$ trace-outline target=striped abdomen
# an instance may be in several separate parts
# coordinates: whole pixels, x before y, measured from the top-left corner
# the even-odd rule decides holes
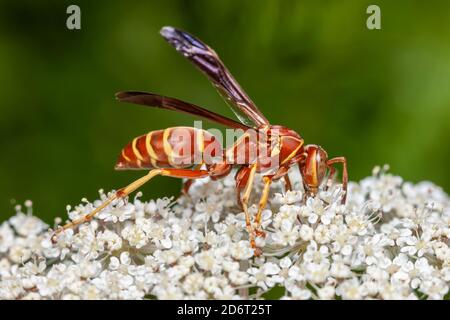
[[[211,161],[211,158],[220,155],[222,151],[220,145],[216,140],[214,136],[204,130],[198,129],[191,127],[174,127],[161,130],[153,131],[136,138],[123,148],[115,167],[117,170],[138,169],[145,169],[171,167],[176,168],[185,168],[205,162]]]

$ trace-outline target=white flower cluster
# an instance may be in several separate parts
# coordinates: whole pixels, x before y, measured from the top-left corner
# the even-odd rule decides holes
[[[269,204],[263,215],[263,227],[267,238],[257,238],[257,245],[262,248],[263,256],[254,257],[248,241],[243,212],[237,207],[233,175],[221,181],[199,180],[193,184],[189,195],[175,201],[167,198],[143,202],[139,193],[132,202],[114,201],[92,221],[60,235],[56,244],[51,244],[49,227],[31,213],[31,202],[25,203],[25,209],[17,206],[17,214],[0,226],[0,299],[247,299],[258,298],[307,299],[448,299],[450,279],[450,199],[440,188],[428,182],[413,184],[387,173],[385,169],[375,168],[373,175],[357,183],[350,183],[347,204],[340,204],[342,194],[339,183],[321,190],[317,197],[304,199],[301,191],[282,193],[281,183],[274,184]],[[100,199],[91,203],[86,200],[68,212],[70,219],[75,219],[99,205],[107,196],[100,191]],[[262,186],[256,185],[252,202],[257,203]],[[295,189],[302,190],[297,181]]]

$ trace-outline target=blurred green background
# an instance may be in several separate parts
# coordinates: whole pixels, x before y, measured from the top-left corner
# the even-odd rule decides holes
[[[81,198],[95,199],[99,188],[111,189],[121,187],[140,176],[141,172],[114,172],[113,167],[122,147],[134,137],[148,131],[172,126],[193,124],[194,117],[115,102],[114,92],[127,89],[139,89],[168,95],[201,105],[228,116],[232,114],[207,80],[160,37],[158,31],[163,25],[173,25],[197,35],[217,51],[234,75],[272,123],[285,125],[298,131],[308,143],[321,144],[331,156],[345,155],[348,160],[351,180],[358,180],[370,174],[374,165],[388,163],[392,171],[411,181],[431,180],[449,191],[450,83],[450,2],[424,1],[187,1],[33,1],[1,0],[0,5],[0,221],[13,214],[13,204],[33,199],[35,213],[50,223],[55,216],[65,216],[66,204],[78,204]],[[158,178],[142,189],[146,198],[179,193],[180,181],[168,178]],[[72,32],[66,28],[66,7],[74,3],[81,7],[82,30]],[[368,30],[366,9],[369,4],[379,4],[382,15],[382,30]]]

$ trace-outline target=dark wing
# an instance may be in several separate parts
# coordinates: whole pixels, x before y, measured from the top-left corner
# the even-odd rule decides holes
[[[196,65],[210,80],[235,113],[242,123],[253,126],[259,126],[269,124],[268,120],[264,116],[240,86],[227,69],[214,50],[209,47],[198,39],[187,33],[172,27],[163,27],[160,32],[163,37],[180,53]]]
[[[231,128],[239,128],[245,130],[249,129],[249,127],[236,121],[215,113],[203,108],[177,99],[150,93],[134,91],[125,91],[116,93],[116,99],[122,102],[126,102],[153,107],[177,111],[205,118],[205,119],[213,121]]]

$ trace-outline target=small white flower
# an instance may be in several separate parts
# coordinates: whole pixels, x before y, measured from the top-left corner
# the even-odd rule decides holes
[[[329,252],[329,248],[327,246],[323,245],[319,246],[315,241],[311,241],[308,245],[305,252],[303,256],[303,260],[306,262],[323,263],[327,261],[330,254]]]
[[[341,283],[336,289],[336,294],[342,297],[342,299],[351,300],[357,300],[363,298],[363,291],[359,281],[355,278],[351,278],[353,279],[346,280]]]
[[[315,230],[314,234],[314,238],[318,243],[323,244],[330,242],[331,238],[331,236],[330,231],[328,227],[322,224],[319,224]]]
[[[0,253],[4,253],[7,252],[14,242],[14,233],[9,224],[5,223],[4,223],[0,225]]]
[[[302,198],[302,193],[301,191],[287,190],[285,194],[277,193],[275,195],[275,201],[282,204],[287,204],[289,205],[301,202]]]
[[[330,272],[331,276],[335,277],[336,278],[346,278],[351,276],[352,274],[350,267],[342,261],[334,261],[331,265]]]
[[[307,280],[313,283],[321,283],[325,282],[327,278],[330,275],[329,264],[324,262],[322,263],[306,263],[303,268],[304,273]]]
[[[300,282],[301,281],[305,280],[305,276],[301,269],[298,266],[294,265],[289,269],[288,274],[289,278]]]
[[[131,262],[130,256],[129,252],[122,252],[119,258],[115,257],[111,257],[110,260],[109,265],[109,269],[115,271],[119,270],[125,272],[123,273],[128,273],[128,267],[130,266]]]
[[[430,183],[411,184],[380,169],[359,183],[349,182],[346,205],[341,205],[342,187],[339,183],[331,183],[326,191],[321,185],[316,196],[308,198],[305,205],[302,192],[292,191],[281,194],[283,182],[273,182],[271,190],[279,194],[270,197],[262,216],[262,228],[267,236],[256,238],[257,251],[250,246],[244,214],[236,204],[236,192],[233,174],[215,182],[208,178],[194,181],[188,197],[182,196],[173,203],[170,197],[143,202],[141,192],[127,203],[116,199],[93,220],[58,234],[55,245],[51,240],[51,232],[44,223],[32,214],[31,203],[16,207],[16,215],[0,225],[0,299],[144,299],[149,297],[159,299],[231,299],[262,298],[267,291],[276,286],[285,287],[283,299],[442,299],[449,293],[450,271],[450,199],[441,189]],[[100,199],[91,203],[84,199],[80,205],[67,209],[70,219],[79,218],[101,204],[108,196],[101,191]],[[257,213],[257,195],[262,191],[261,174],[256,174],[250,209],[252,217]],[[297,169],[290,173],[295,190],[302,183]],[[254,254],[261,251],[262,255],[257,258]]]
[[[210,219],[214,222],[218,222],[223,208],[222,202],[217,195],[212,195],[205,200],[201,201],[196,204],[196,209],[197,213],[194,218],[194,221],[201,221],[207,223]]]
[[[10,218],[9,222],[13,227],[18,234],[25,237],[36,235],[43,231],[47,229],[48,226],[39,219],[37,217],[19,212],[16,215]]]
[[[302,240],[307,241],[313,240],[312,239],[314,235],[314,230],[309,226],[305,224],[303,224],[300,228],[300,232],[299,234]]]
[[[114,223],[126,221],[132,217],[135,211],[135,206],[129,203],[127,204],[119,207],[109,208],[102,211],[98,214],[98,218],[105,221],[110,221]]]
[[[292,295],[293,300],[294,299],[303,300],[307,300],[311,298],[311,291],[295,286],[291,288],[289,290]]]
[[[243,285],[249,282],[249,276],[247,273],[240,271],[235,271],[237,270],[230,272],[229,276],[232,283],[236,285]]]
[[[122,247],[122,239],[116,232],[109,230],[104,230],[106,231],[99,232],[97,235],[97,241],[98,239],[100,245],[102,245],[104,250],[112,252],[113,251],[120,250]]]
[[[141,248],[147,244],[148,240],[149,240],[147,236],[138,225],[136,225],[130,224],[123,229],[121,233],[122,237],[129,242],[130,245],[137,248],[137,249]]]
[[[22,245],[16,244],[18,245],[13,245],[9,250],[9,259],[13,262],[17,264],[21,264],[24,263],[31,257],[32,251],[28,248]]]
[[[230,253],[233,258],[239,260],[249,259],[249,258],[253,256],[253,250],[252,250],[248,241],[241,240],[241,241],[232,244],[230,249]]]
[[[401,252],[409,253],[409,255],[413,255],[417,254],[418,257],[422,257],[426,253],[432,252],[432,248],[435,241],[432,238],[431,234],[427,232],[423,232],[420,236],[415,236],[413,235],[399,238],[397,241],[400,244],[405,243],[406,245],[401,248]]]
[[[275,243],[282,246],[286,246],[288,245],[292,246],[296,243],[297,239],[298,241],[300,228],[298,225],[294,225],[290,220],[286,219],[284,220],[283,220],[281,224],[280,229],[276,230],[276,232],[272,234],[272,238],[274,242]]]
[[[172,198],[168,198],[166,197],[164,198],[160,198],[155,201],[153,200],[149,201],[145,207],[145,211],[153,215],[157,214],[164,218],[168,216],[170,211],[169,210],[169,206],[172,202]]]
[[[392,240],[386,237],[381,234],[376,234],[375,236],[366,238],[365,237],[364,242],[358,249],[360,255],[364,257],[365,262],[367,265],[371,265],[377,263],[380,258],[381,260],[384,256],[384,248],[387,246],[392,244]]]
[[[221,263],[214,257],[214,253],[210,250],[199,253],[195,256],[195,260],[199,267],[204,270],[208,271],[212,271]]]
[[[200,273],[194,273],[186,276],[182,286],[185,292],[189,294],[193,294],[197,292],[202,289],[204,281],[204,276]]]
[[[318,198],[311,198],[311,197],[307,199],[305,207],[302,207],[301,214],[302,216],[307,217],[309,223],[312,224],[316,223],[319,219],[326,211],[325,207],[323,206],[323,202]]]
[[[251,283],[255,283],[258,286],[266,290],[274,286],[274,285],[283,281],[283,278],[277,274],[280,272],[280,268],[275,264],[270,262],[265,264],[260,268],[250,268],[246,271],[251,275],[249,279]]]
[[[330,285],[327,285],[323,287],[318,289],[317,292],[318,297],[323,300],[330,300],[334,298],[335,294],[335,287]]]

